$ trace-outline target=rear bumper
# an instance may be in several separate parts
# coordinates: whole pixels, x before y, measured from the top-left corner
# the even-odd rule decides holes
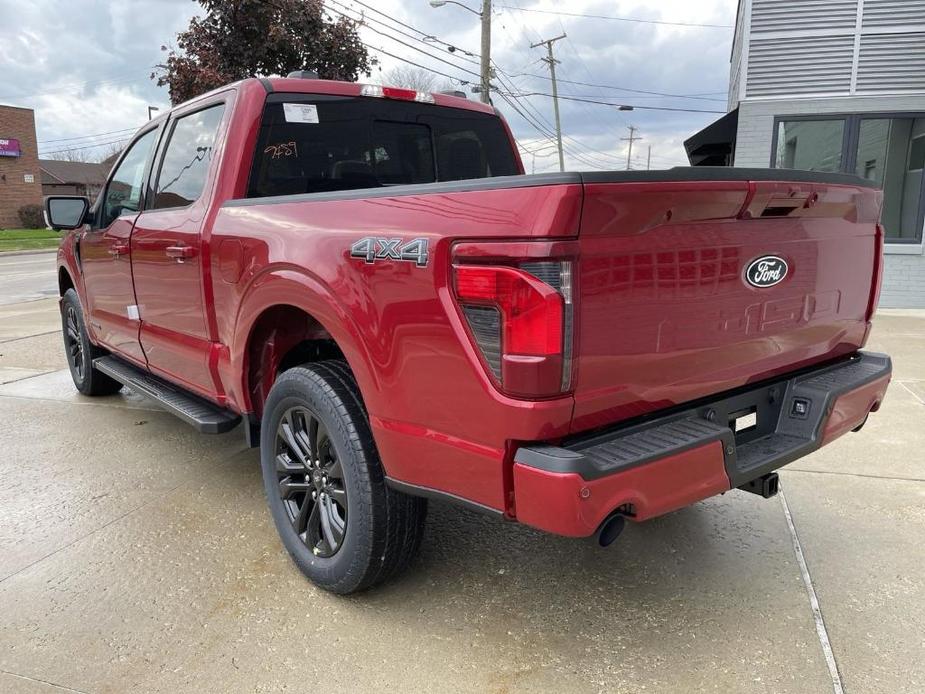
[[[861,352],[849,360],[781,379],[636,425],[566,442],[562,447],[537,444],[522,447],[515,453],[514,482],[516,517],[521,522],[557,534],[579,537],[592,535],[610,514],[620,511],[634,520],[645,520],[748,483],[811,452],[864,423],[869,413],[879,408],[892,375],[891,359],[886,355]],[[756,427],[735,433],[732,422],[750,412],[755,414]]]

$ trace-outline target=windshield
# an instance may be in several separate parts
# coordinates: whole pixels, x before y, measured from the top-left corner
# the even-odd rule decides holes
[[[421,103],[377,98],[295,94],[273,94],[268,97],[262,120],[249,183],[248,198],[469,179],[518,174],[512,146],[500,119],[494,115]]]

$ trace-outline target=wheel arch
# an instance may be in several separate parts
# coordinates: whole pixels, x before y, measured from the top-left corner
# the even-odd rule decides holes
[[[331,292],[314,278],[302,272],[287,269],[267,274],[251,285],[251,289],[242,301],[238,316],[233,353],[238,355],[237,371],[243,408],[259,419],[267,396],[279,373],[298,364],[330,358],[344,358],[353,373],[365,401],[378,391],[378,384],[358,329],[346,308]]]
[[[76,289],[76,285],[68,269],[62,264],[58,269],[58,282],[59,296],[63,296],[70,289]]]

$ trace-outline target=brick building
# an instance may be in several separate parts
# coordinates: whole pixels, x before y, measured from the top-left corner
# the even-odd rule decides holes
[[[23,205],[42,203],[42,180],[37,152],[37,141],[35,128],[34,113],[31,109],[0,105],[0,228],[15,228],[21,226],[18,211]]]
[[[685,142],[692,164],[790,168],[851,173],[877,181],[885,191],[883,221],[886,231],[885,266],[881,306],[925,308],[925,105],[925,0],[740,0],[731,60],[728,114]]]
[[[40,159],[39,164],[41,170],[43,195],[82,195],[94,200],[102,188],[111,166],[102,163],[67,161]]]

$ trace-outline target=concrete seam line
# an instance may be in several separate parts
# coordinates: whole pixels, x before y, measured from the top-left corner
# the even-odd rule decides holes
[[[4,670],[0,670],[0,673],[8,675],[17,678],[29,681],[41,683],[49,686],[71,692],[75,692],[79,694],[89,694],[82,690],[74,689],[69,687],[45,680],[15,673]]]
[[[37,337],[50,335],[58,333],[61,333],[61,329],[57,329],[46,332],[31,335],[0,340],[0,344],[5,344],[32,338]]]
[[[53,370],[37,373],[11,380],[11,381],[0,382],[0,386],[16,383],[33,378],[40,376],[46,375],[50,373],[54,373],[58,370]],[[8,368],[20,368],[18,367],[5,367]],[[0,368],[4,368],[1,365]]]
[[[813,470],[794,468],[789,465],[787,469],[788,474],[792,472],[801,473],[856,477],[866,479],[911,482],[925,482],[925,478],[904,477],[884,475],[877,475],[837,471]]]
[[[925,405],[925,401],[914,391],[907,386],[903,381],[898,381],[902,387],[915,397],[921,404]]]
[[[817,633],[828,669],[832,680],[834,694],[844,694],[844,690],[821,610],[800,542],[795,528],[790,510],[782,487],[779,491],[779,495],[791,538],[794,551],[808,595]]]

